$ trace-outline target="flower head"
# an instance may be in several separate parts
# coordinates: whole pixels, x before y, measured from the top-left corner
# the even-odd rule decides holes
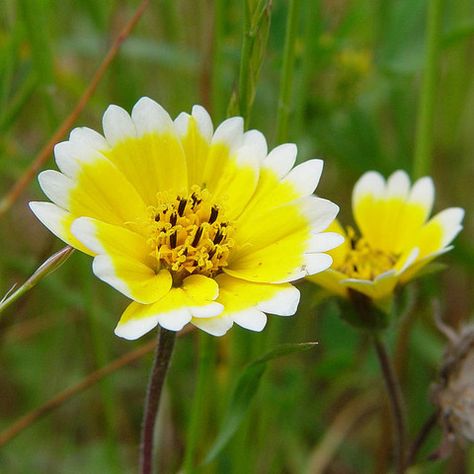
[[[329,229],[346,235],[345,243],[330,253],[334,260],[333,267],[324,272],[310,277],[311,280],[342,296],[348,296],[349,288],[381,302],[392,294],[397,284],[402,284],[415,277],[419,271],[435,258],[451,249],[450,244],[462,228],[461,223],[465,212],[459,208],[449,208],[428,219],[432,209],[434,197],[434,187],[430,177],[421,178],[411,186],[408,175],[403,171],[396,171],[386,181],[379,173],[371,171],[364,174],[355,185],[352,197],[353,214],[360,233],[349,226],[345,232],[336,220]]]
[[[234,323],[259,332],[266,324],[266,312],[283,316],[295,314],[300,294],[289,282],[328,268],[333,260],[326,252],[342,243],[342,237],[334,233],[322,233],[337,215],[338,207],[331,202],[312,195],[318,183],[322,169],[321,160],[311,160],[295,167],[296,146],[291,144],[280,145],[268,153],[264,136],[256,130],[243,132],[243,121],[239,116],[226,120],[214,131],[210,117],[202,107],[195,105],[191,115],[182,113],[173,121],[165,110],[151,99],[142,97],[134,107],[130,116],[124,109],[111,105],[103,116],[104,136],[88,128],[74,128],[68,141],[55,145],[55,156],[60,172],[49,170],[41,173],[38,181],[51,202],[33,202],[30,207],[46,227],[67,243],[93,256],[94,274],[133,300],[118,323],[115,334],[130,339],[138,338],[158,324],[170,330],[179,330],[189,322],[214,335],[223,335]]]

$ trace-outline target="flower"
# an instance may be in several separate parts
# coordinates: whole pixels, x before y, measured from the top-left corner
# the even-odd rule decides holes
[[[346,233],[336,220],[329,228],[346,236],[345,243],[329,253],[334,259],[332,268],[311,277],[310,280],[343,297],[349,297],[349,288],[365,295],[381,305],[388,299],[398,284],[403,284],[412,279],[430,262],[438,256],[452,249],[450,244],[462,228],[463,208],[447,208],[427,221],[432,209],[434,197],[434,187],[431,178],[425,177],[418,180],[411,187],[408,175],[403,171],[398,170],[386,180],[377,172],[371,171],[364,174],[355,185],[352,197],[354,219],[360,231],[360,237],[352,227],[347,227]]]
[[[130,116],[124,109],[111,105],[103,116],[104,136],[88,128],[75,128],[67,141],[55,146],[56,163],[61,171],[47,170],[38,175],[41,187],[51,202],[31,202],[30,207],[42,223],[68,244],[94,257],[93,270],[96,276],[133,300],[123,314],[115,330],[116,335],[129,339],[136,339],[158,325],[170,330],[179,330],[189,322],[213,335],[222,335],[235,323],[250,330],[261,331],[266,323],[266,313],[288,316],[296,313],[300,293],[290,282],[326,269],[332,264],[332,258],[325,252],[342,243],[342,237],[334,233],[322,233],[337,215],[338,207],[330,201],[313,196],[322,171],[322,160],[310,160],[293,168],[297,150],[294,144],[282,144],[268,153],[264,136],[254,129],[244,133],[242,117],[234,117],[224,121],[215,131],[208,113],[201,106],[194,106],[191,115],[182,113],[173,121],[164,109],[150,98],[142,98],[135,105]]]

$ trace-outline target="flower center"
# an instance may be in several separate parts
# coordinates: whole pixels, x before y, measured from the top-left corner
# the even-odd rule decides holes
[[[233,226],[225,217],[223,210],[218,204],[212,202],[211,195],[206,189],[196,185],[192,187],[189,195],[170,196],[170,193],[160,192],[157,196],[158,205],[150,208],[151,216],[151,236],[148,242],[152,249],[151,255],[156,258],[158,268],[165,267],[171,271],[175,283],[179,283],[190,274],[200,274],[211,277],[219,273],[226,266],[229,253],[235,242],[229,237],[233,231]]]
[[[347,231],[348,239],[351,245],[351,250],[347,253],[344,262],[336,269],[345,274],[350,278],[354,278],[368,280],[372,280],[379,275],[393,268],[397,260],[397,255],[373,248],[365,238],[361,237],[357,238],[353,229],[348,226]]]

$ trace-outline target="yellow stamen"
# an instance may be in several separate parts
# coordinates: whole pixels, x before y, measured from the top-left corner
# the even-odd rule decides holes
[[[343,263],[338,266],[337,270],[345,274],[350,278],[354,278],[368,280],[372,280],[379,275],[393,268],[397,260],[397,255],[371,247],[367,240],[363,237],[357,238],[353,229],[348,226],[347,233],[348,240],[351,244],[351,248],[347,254]]]
[[[158,268],[164,267],[170,270],[176,283],[180,282],[187,276],[191,274],[201,274],[212,278],[226,266],[229,250],[234,246],[234,241],[230,236],[234,230],[230,222],[226,220],[222,207],[212,201],[210,193],[198,186],[193,186],[188,196],[172,196],[168,193],[158,193],[157,197],[158,205],[150,208],[151,228],[149,243],[152,250],[151,255],[156,258]]]

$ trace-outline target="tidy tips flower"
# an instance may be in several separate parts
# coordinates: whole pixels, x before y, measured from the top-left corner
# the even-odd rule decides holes
[[[461,224],[464,214],[463,209],[457,208],[446,209],[428,220],[434,202],[434,187],[431,178],[425,177],[418,180],[411,187],[408,175],[403,171],[397,171],[390,176],[387,181],[377,172],[372,171],[364,174],[355,185],[352,197],[353,216],[360,232],[359,236],[351,226],[345,232],[336,220],[329,229],[346,235],[345,243],[330,253],[334,260],[333,266],[325,272],[312,276],[310,280],[343,297],[349,296],[349,288],[358,292],[381,304],[391,296],[397,284],[402,284],[415,277],[419,271],[436,257],[452,249],[451,243],[462,228]]]
[[[135,105],[130,116],[124,109],[113,105],[106,110],[103,119],[104,136],[88,128],[75,128],[67,141],[55,146],[55,158],[60,171],[48,170],[38,175],[41,188],[52,202],[31,202],[31,209],[45,226],[68,244],[94,257],[93,270],[96,276],[133,300],[123,314],[115,331],[117,335],[129,339],[136,339],[158,325],[170,330],[179,330],[189,322],[213,335],[222,335],[235,323],[250,330],[261,331],[267,322],[265,312],[288,317],[296,312],[300,293],[290,282],[327,269],[333,260],[326,252],[340,244],[343,238],[335,232],[323,232],[337,215],[338,207],[330,201],[312,195],[318,183],[322,169],[322,160],[310,160],[293,168],[297,150],[294,144],[284,144],[268,152],[264,136],[255,129],[244,133],[242,117],[226,119],[214,132],[210,117],[202,107],[195,105],[191,115],[182,113],[173,121],[164,109],[150,98],[142,98]]]

